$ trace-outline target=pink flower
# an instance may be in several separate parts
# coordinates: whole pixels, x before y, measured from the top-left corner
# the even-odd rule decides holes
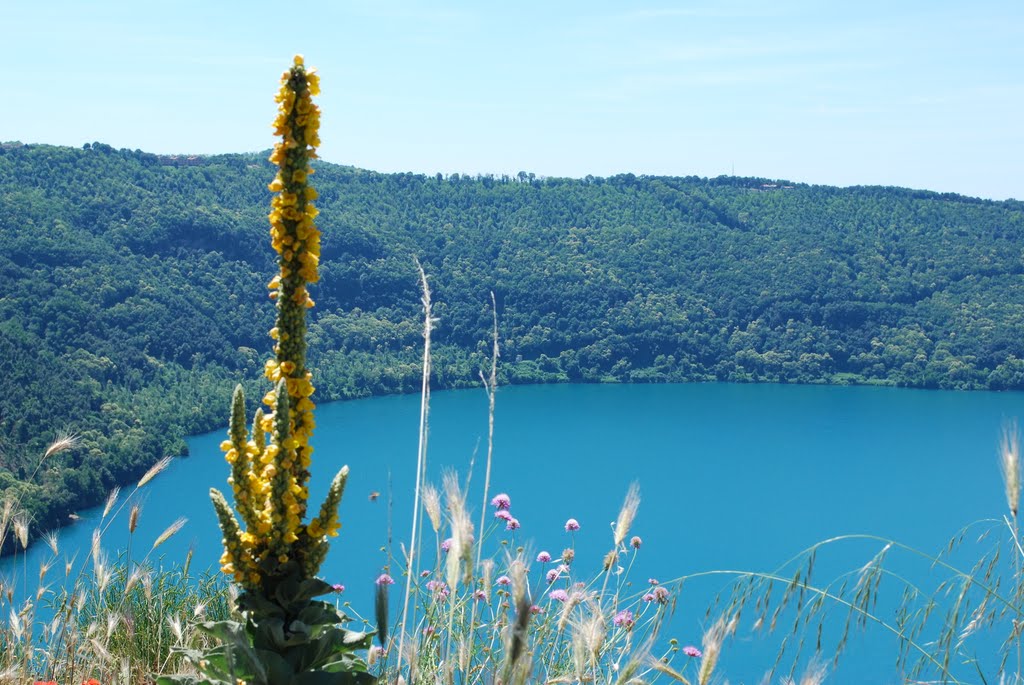
[[[569,518],[565,524],[565,530],[568,532],[575,532],[580,530],[580,525],[578,521],[574,518]]]
[[[497,509],[502,510],[506,510],[510,508],[511,502],[509,495],[505,493],[500,493],[491,500],[491,505]]]
[[[379,586],[387,585],[391,585],[396,584],[394,580],[390,575],[386,574],[382,574],[376,579],[375,584]]]
[[[345,586],[342,584],[333,584],[331,587],[332,591],[336,593],[343,593],[345,590]]]
[[[445,582],[438,580],[431,580],[426,583],[427,590],[435,594],[439,597],[444,598],[448,597],[449,591]]]
[[[629,628],[633,626],[634,622],[633,614],[629,609],[624,609],[613,616],[613,623],[615,626]]]
[[[508,575],[503,575],[499,577],[495,581],[497,585],[506,586],[511,584],[511,580]]]
[[[634,550],[638,550],[642,544],[642,539],[638,536],[633,536],[630,541],[630,545]]]
[[[568,600],[568,594],[565,590],[558,589],[552,590],[549,594],[549,598],[554,601],[565,602]]]
[[[541,551],[537,556],[536,560],[541,563],[545,563],[550,562],[552,558],[549,552],[545,551]]]
[[[702,652],[697,648],[693,646],[685,646],[682,651],[687,657],[698,658],[702,657]]]
[[[482,589],[477,589],[473,594],[473,598],[477,600],[487,600],[487,593]]]
[[[440,547],[443,552],[447,552],[450,550],[453,543],[453,538],[448,538],[440,543]]]
[[[509,511],[504,509],[499,509],[494,513],[494,517],[507,521],[511,520],[513,518]]]
[[[648,578],[648,583],[653,586],[657,586],[659,583],[658,579],[654,578]]]
[[[666,588],[660,586],[655,588],[653,594],[656,601],[661,604],[665,604],[668,602],[669,592]]]
[[[518,529],[521,527],[520,523],[517,519],[513,517],[508,519],[506,525],[506,530],[513,531]]]
[[[655,601],[655,595],[652,593],[647,593],[642,596],[642,601],[647,602],[651,602]]]
[[[429,576],[430,575],[430,571],[426,570],[422,570],[424,571],[421,571],[420,576],[421,578],[425,578]]]
[[[530,607],[530,612],[535,615],[543,613],[544,610],[539,606],[535,604]]]
[[[546,574],[546,579],[548,584],[555,582],[558,578],[560,574],[560,569],[550,569]]]

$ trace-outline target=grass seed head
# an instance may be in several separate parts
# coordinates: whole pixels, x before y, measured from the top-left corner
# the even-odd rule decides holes
[[[143,476],[138,483],[137,487],[141,488],[144,486],[169,466],[171,462],[171,456],[165,456],[153,465]]]
[[[1017,425],[1015,421],[1006,424],[1003,428],[1000,443],[1000,464],[1004,482],[1007,503],[1012,515],[1016,518],[1019,508],[1020,492],[1021,488],[1020,475],[1021,468],[1020,461],[1020,439]]]
[[[441,513],[440,496],[438,491],[432,484],[424,484],[422,492],[423,505],[433,530],[437,533],[441,526]]]
[[[186,517],[180,517],[164,530],[161,534],[155,541],[151,549],[154,550],[156,549],[179,531],[184,526],[187,521]]]
[[[60,453],[74,448],[79,443],[79,438],[77,434],[62,431],[58,433],[53,442],[46,449],[43,456],[43,460]]]
[[[617,548],[625,541],[636,515],[640,502],[639,486],[635,482],[630,485],[615,525],[614,532],[614,541]]]

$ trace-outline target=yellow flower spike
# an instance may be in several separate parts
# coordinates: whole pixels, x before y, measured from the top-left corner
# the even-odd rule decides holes
[[[326,552],[326,537],[337,534],[337,501],[326,502],[316,519],[305,525],[312,448],[309,443],[315,427],[312,374],[306,366],[306,309],[315,305],[307,286],[319,280],[321,237],[315,222],[320,211],[313,205],[319,194],[308,184],[313,173],[309,160],[315,159],[322,113],[312,98],[320,93],[320,77],[306,68],[302,56],[296,56],[291,68],[283,74],[275,100],[279,104],[272,125],[278,139],[269,158],[279,169],[267,187],[274,194],[268,214],[271,245],[277,255],[278,272],[267,285],[270,298],[276,302],[277,313],[275,326],[269,333],[274,342],[274,358],[266,362],[263,374],[277,386],[262,398],[267,409],[254,418],[251,437],[246,431],[221,445],[232,468],[230,479],[245,532],[223,511],[218,511],[225,534],[225,556],[221,562],[222,570],[246,590],[263,591],[277,582],[276,578],[297,568],[309,578],[317,572]],[[276,569],[275,561],[291,570]]]

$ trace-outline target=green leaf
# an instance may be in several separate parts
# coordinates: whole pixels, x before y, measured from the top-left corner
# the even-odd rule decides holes
[[[364,672],[346,672],[342,671],[336,672],[315,671],[300,674],[294,678],[291,685],[372,685],[378,681],[374,676]]]

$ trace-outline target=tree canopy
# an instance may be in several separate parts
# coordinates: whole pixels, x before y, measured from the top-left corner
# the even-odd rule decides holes
[[[417,389],[421,325],[415,254],[430,276],[436,307],[435,387],[474,385],[490,351],[490,292],[496,295],[503,345],[502,382],[737,382],[880,383],[925,388],[1024,389],[1024,204],[886,187],[833,188],[765,179],[634,176],[575,179],[500,176],[386,174],[319,162],[315,177],[323,236],[321,271],[310,322],[310,357],[321,401]],[[94,143],[81,149],[15,144],[0,145],[0,454],[0,484],[19,490],[41,530],[61,523],[76,509],[99,501],[112,485],[137,477],[161,456],[185,452],[184,436],[221,427],[233,384],[257,377],[270,351],[274,309],[265,286],[275,270],[266,221],[273,169],[263,154],[171,158]],[[55,455],[32,477],[45,445],[62,430],[81,435],[77,448]]]

